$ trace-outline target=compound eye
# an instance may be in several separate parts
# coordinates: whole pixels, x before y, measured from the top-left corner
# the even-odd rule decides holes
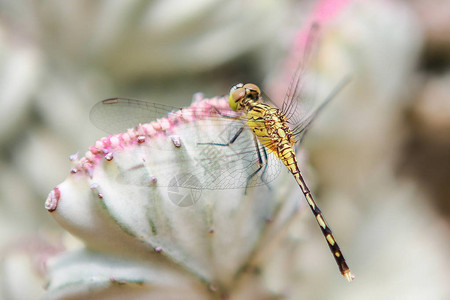
[[[244,88],[240,87],[231,92],[230,97],[231,98],[236,102],[238,102],[243,99],[246,95],[246,90]]]
[[[258,95],[258,97],[261,93],[261,92],[258,86],[254,84],[248,83],[243,86],[243,88],[256,92]]]
[[[241,83],[239,83],[235,85],[230,89],[229,95],[230,94],[236,90],[243,87],[243,84]]]
[[[240,106],[240,101],[244,99],[246,96],[246,90],[242,87],[238,87],[235,89],[230,91],[229,100],[229,104],[230,108],[234,111],[237,111],[241,109]]]

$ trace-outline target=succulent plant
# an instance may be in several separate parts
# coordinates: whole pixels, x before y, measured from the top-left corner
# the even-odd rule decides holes
[[[220,153],[211,154],[217,146],[197,145],[198,141],[216,141],[231,130],[227,122],[221,122],[216,110],[231,113],[226,98],[200,99],[187,108],[150,123],[142,124],[123,133],[108,136],[97,141],[82,158],[72,157],[73,167],[67,179],[50,192],[45,207],[64,228],[84,241],[86,248],[66,255],[51,265],[48,298],[56,298],[91,294],[93,290],[103,296],[118,290],[129,298],[136,294],[169,299],[182,297],[196,299],[232,296],[238,299],[247,293],[271,298],[285,291],[270,281],[279,279],[266,275],[267,264],[286,249],[285,234],[296,215],[295,201],[278,201],[276,195],[265,186],[250,188],[246,195],[242,189],[226,189],[240,184],[245,187],[247,175],[237,170],[246,169],[252,155],[250,150],[245,156],[250,156],[249,161],[237,155],[233,147],[220,147]],[[243,136],[241,144],[247,142],[253,143],[251,136]],[[295,263],[289,266],[294,271]]]

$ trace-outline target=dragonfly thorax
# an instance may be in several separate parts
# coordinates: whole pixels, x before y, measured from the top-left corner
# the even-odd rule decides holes
[[[260,101],[261,93],[259,87],[255,85],[250,83],[246,84],[239,83],[232,87],[230,91],[229,100],[229,105],[232,110],[237,111],[244,109],[246,107],[254,105]]]

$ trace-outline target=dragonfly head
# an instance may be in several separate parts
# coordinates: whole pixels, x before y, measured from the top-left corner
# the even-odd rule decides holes
[[[248,83],[244,84],[240,83],[235,85],[230,89],[229,100],[229,104],[230,108],[234,111],[238,111],[243,109],[243,104],[249,101],[256,101],[260,99],[261,93],[259,87],[253,84]]]

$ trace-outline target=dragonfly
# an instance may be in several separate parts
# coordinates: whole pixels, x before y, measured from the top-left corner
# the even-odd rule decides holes
[[[345,76],[315,109],[304,117],[299,116],[299,99],[304,96],[304,81],[305,73],[304,62],[311,51],[306,49],[304,58],[297,68],[291,80],[281,108],[264,102],[261,90],[257,85],[251,83],[234,85],[230,90],[228,97],[229,109],[225,112],[213,107],[216,113],[214,118],[209,111],[208,117],[217,119],[222,122],[229,122],[232,133],[220,142],[205,142],[195,141],[196,145],[228,149],[234,147],[232,153],[227,155],[237,161],[247,159],[248,163],[235,167],[228,163],[226,167],[220,167],[220,177],[215,177],[206,183],[195,180],[190,182],[185,187],[203,189],[245,188],[245,193],[250,186],[265,184],[269,186],[270,181],[274,179],[278,173],[280,163],[285,166],[292,175],[302,192],[322,232],[341,273],[347,281],[352,281],[355,277],[351,272],[336,240],[302,175],[295,152],[296,144],[301,143],[310,125],[324,107],[350,82],[350,76]],[[107,131],[114,129],[114,125],[120,124],[119,119],[130,121],[134,124],[151,121],[163,115],[178,110],[173,107],[141,100],[120,98],[110,98],[97,103],[92,109],[90,115],[91,121],[98,127]],[[209,161],[217,161],[221,157],[212,157]],[[217,164],[211,163],[216,168]]]

